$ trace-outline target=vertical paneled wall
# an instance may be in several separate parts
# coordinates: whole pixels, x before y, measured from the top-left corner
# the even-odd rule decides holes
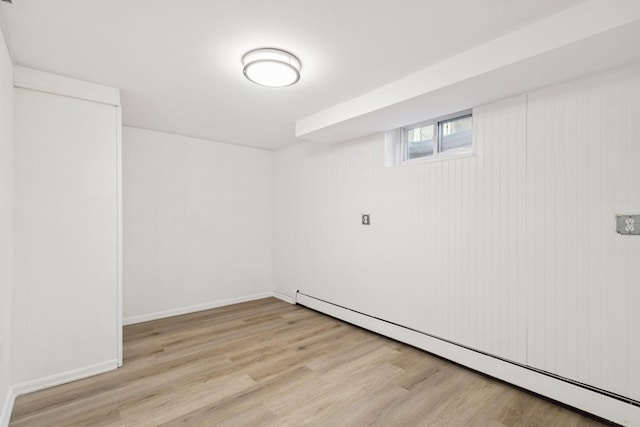
[[[9,390],[11,383],[10,366],[11,344],[11,308],[12,290],[13,216],[13,75],[13,64],[6,47],[2,31],[0,31],[0,426],[8,420],[10,407],[6,403],[9,396]]]
[[[375,136],[331,147],[318,147],[310,144],[291,147],[276,154],[276,264],[275,279],[277,290],[289,294],[294,289],[319,298],[520,362],[525,363],[525,323],[522,281],[524,242],[519,237],[524,233],[526,162],[526,97],[518,97],[477,109],[474,119],[475,156],[385,169],[383,137]],[[360,225],[361,213],[371,213],[371,226]]]
[[[276,152],[275,285],[277,290],[290,295],[294,290],[512,360],[639,399],[638,361],[640,357],[632,326],[640,320],[632,308],[640,303],[639,278],[632,261],[639,258],[640,239],[616,235],[614,213],[640,213],[637,166],[640,162],[638,68],[633,67],[474,108],[474,156],[391,168],[384,168],[384,139],[379,135],[332,146],[298,145]],[[361,213],[371,214],[371,226],[360,225]]]
[[[627,375],[630,392],[636,399],[640,399],[640,368],[637,363],[640,358],[640,342],[636,325],[640,325],[640,311],[638,307],[640,303],[640,270],[638,266],[640,258],[640,241],[635,238],[626,237],[616,243],[622,247],[623,259],[627,262],[624,266],[628,275],[623,275],[619,286],[627,291],[627,299],[620,303],[626,307],[624,312],[629,317],[623,320],[625,330],[629,337],[619,350],[628,353],[624,358],[626,363],[617,367],[622,371],[621,375]],[[629,212],[640,213],[640,101],[640,71],[635,66],[629,74],[628,110],[628,154],[626,165],[628,176],[628,199],[626,208]]]
[[[640,313],[637,309],[640,298],[640,237],[620,236],[615,230],[615,214],[640,213],[639,156],[640,134],[638,109],[640,105],[640,69],[636,66],[550,88],[531,94],[528,99],[527,134],[527,234],[528,274],[528,364],[544,370],[626,396],[640,397],[639,352],[637,327],[640,323]]]

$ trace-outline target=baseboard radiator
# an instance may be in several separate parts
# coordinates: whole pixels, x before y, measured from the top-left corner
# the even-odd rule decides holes
[[[424,332],[357,311],[301,292],[297,290],[293,299],[295,303],[421,349],[509,383],[619,424],[629,426],[640,426],[640,402],[636,400],[515,362]]]

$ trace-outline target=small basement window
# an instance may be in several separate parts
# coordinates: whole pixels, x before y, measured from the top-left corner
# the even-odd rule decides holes
[[[435,119],[408,127],[403,128],[402,135],[404,144],[403,151],[403,161],[411,160],[436,155],[442,153],[467,152],[471,151],[472,143],[472,115],[470,110]]]
[[[441,159],[465,155],[472,153],[472,110],[466,110],[460,112],[425,121],[409,126],[387,132],[386,142],[387,148],[387,166],[417,162],[421,160]]]

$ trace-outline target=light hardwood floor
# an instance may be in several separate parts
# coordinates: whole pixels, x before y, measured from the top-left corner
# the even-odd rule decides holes
[[[598,426],[604,423],[426,353],[305,308],[269,298],[261,300],[125,327],[124,367],[112,372],[19,397],[14,408],[10,426],[172,426],[176,425],[219,426],[441,426]]]

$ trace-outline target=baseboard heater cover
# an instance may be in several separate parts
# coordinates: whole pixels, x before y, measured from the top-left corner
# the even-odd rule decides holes
[[[584,411],[625,426],[640,426],[640,402],[633,399],[603,390],[550,373],[511,361],[408,327],[379,318],[297,291],[294,298],[297,304],[307,307],[432,353],[488,375],[547,397]]]

